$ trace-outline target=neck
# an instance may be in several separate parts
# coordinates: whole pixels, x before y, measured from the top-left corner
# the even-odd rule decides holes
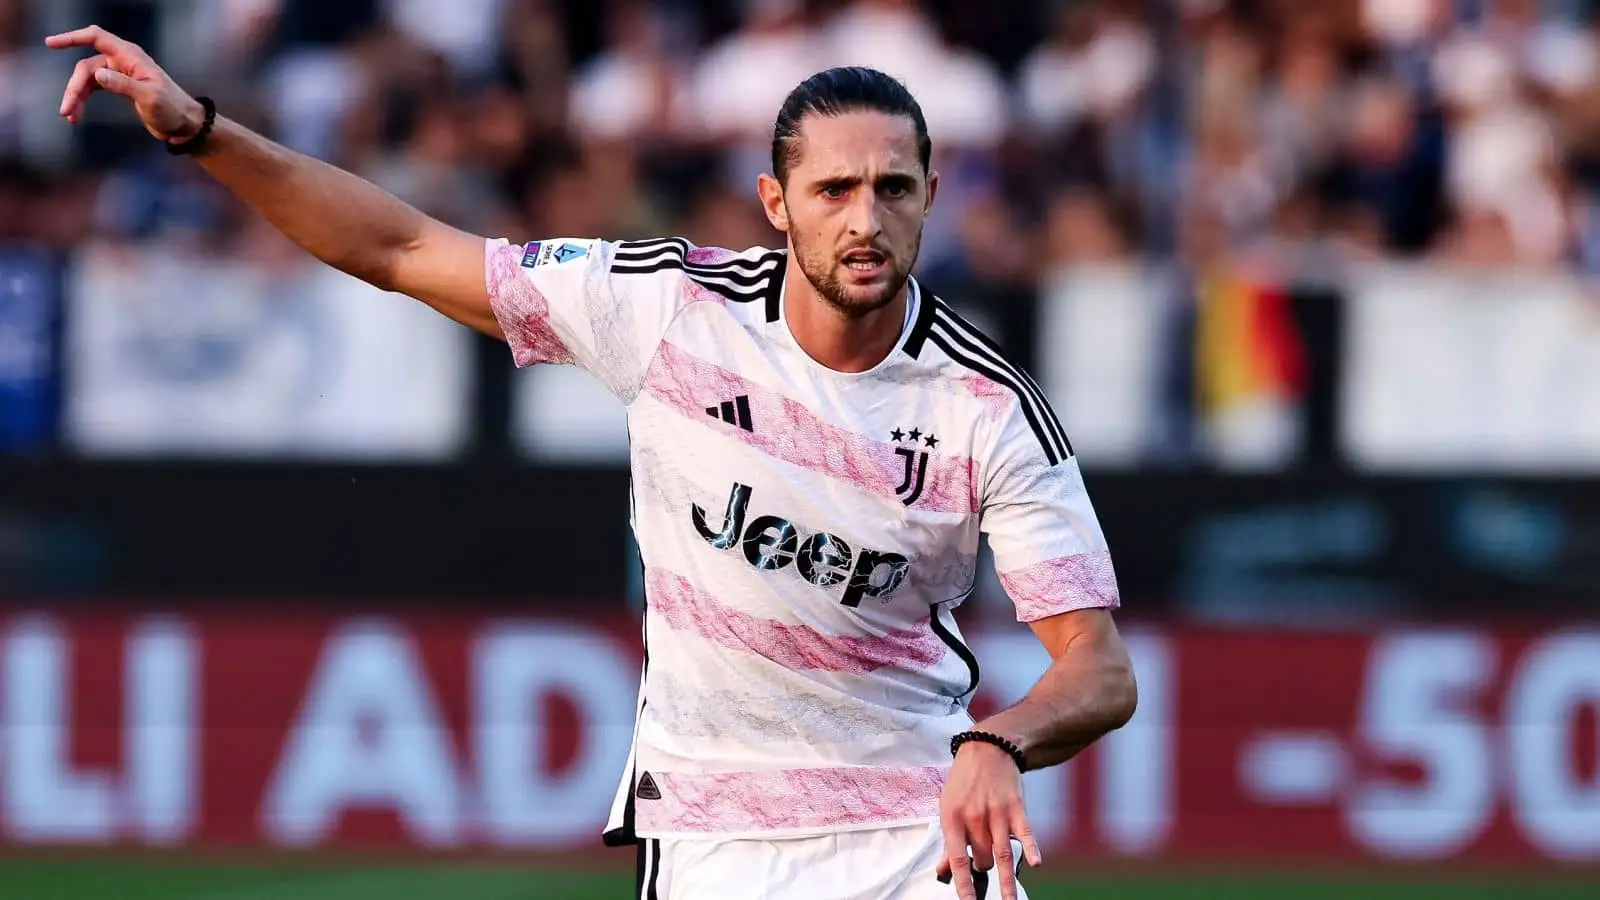
[[[883,362],[896,347],[903,329],[909,295],[909,282],[901,287],[891,302],[878,309],[854,317],[839,310],[822,297],[800,269],[798,263],[791,254],[785,275],[784,317],[794,338],[804,352],[820,365],[842,373],[858,373],[868,371]]]

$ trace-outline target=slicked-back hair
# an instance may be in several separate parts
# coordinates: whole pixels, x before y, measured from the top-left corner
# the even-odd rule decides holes
[[[786,185],[788,174],[798,162],[800,154],[799,139],[800,129],[807,116],[836,116],[850,112],[868,111],[911,118],[915,128],[919,159],[925,175],[930,171],[932,145],[923,111],[917,101],[902,82],[880,71],[865,67],[835,67],[815,74],[792,90],[784,101],[776,120],[771,151],[773,173],[780,183]]]

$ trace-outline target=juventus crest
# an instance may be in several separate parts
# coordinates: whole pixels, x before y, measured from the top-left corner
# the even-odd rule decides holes
[[[903,480],[895,490],[905,506],[911,506],[921,496],[924,486],[931,449],[937,447],[938,439],[931,433],[924,435],[920,429],[914,428],[908,431],[896,428],[890,435],[897,445],[895,452],[904,459],[905,467]]]

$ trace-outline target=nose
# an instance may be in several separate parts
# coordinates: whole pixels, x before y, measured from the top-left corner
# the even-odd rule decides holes
[[[851,238],[858,239],[876,240],[882,230],[882,211],[875,192],[871,191],[857,191],[849,208],[847,224]]]

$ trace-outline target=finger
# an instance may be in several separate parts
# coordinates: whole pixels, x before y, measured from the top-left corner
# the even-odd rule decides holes
[[[1017,900],[1017,890],[1015,860],[1011,842],[1010,828],[1005,824],[1003,819],[997,818],[992,828],[993,856],[999,880],[1002,900]]]
[[[51,35],[45,38],[46,46],[55,49],[64,49],[76,46],[92,46],[94,41],[94,26],[73,31]]]
[[[993,838],[990,829],[984,822],[973,823],[968,827],[969,839],[972,850],[971,856],[974,869],[981,872],[986,872],[994,868],[995,863]]]
[[[971,873],[971,862],[967,854],[967,834],[960,825],[952,822],[946,822],[943,829],[944,837],[944,846],[943,861],[940,866],[941,872],[945,872],[956,885],[958,896],[964,900],[978,900],[973,889]],[[944,877],[940,880],[949,883]]]
[[[82,115],[82,108],[89,96],[99,86],[94,76],[95,70],[109,66],[109,62],[103,54],[83,59],[77,63],[64,91],[60,111],[61,115],[75,122]]]
[[[974,882],[970,858],[963,852],[947,859],[957,891],[960,900],[979,900]]]
[[[1024,858],[1030,866],[1037,867],[1042,864],[1042,856],[1037,839],[1032,830],[1025,813],[1019,810],[1015,816],[1011,828],[1012,832],[1022,845]]]
[[[108,67],[96,69],[94,73],[97,84],[102,88],[110,92],[123,96],[131,97],[139,83],[132,78]]]
[[[74,31],[53,35],[46,38],[46,45],[53,49],[65,49],[73,47],[91,47],[100,53],[114,56],[127,51],[132,45],[113,34],[97,26],[90,26]]]
[[[46,39],[47,46],[58,49],[74,47],[91,47],[98,53],[107,57],[112,65],[123,71],[131,71],[137,66],[147,63],[148,58],[140,47],[96,26],[50,37]]]

